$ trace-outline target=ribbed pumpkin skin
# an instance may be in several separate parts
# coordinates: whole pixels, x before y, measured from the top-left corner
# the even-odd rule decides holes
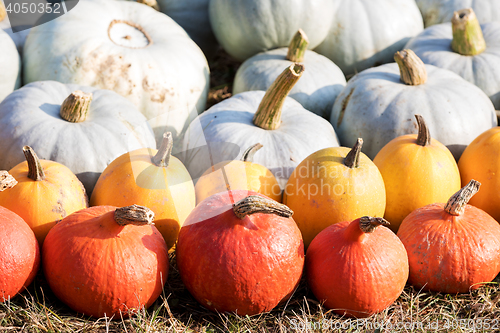
[[[444,211],[444,203],[436,203],[418,209],[407,216],[401,225],[397,234],[405,246],[408,254],[410,269],[409,283],[418,288],[446,293],[465,293],[472,289],[480,287],[482,282],[491,282],[500,271],[500,225],[493,218],[483,211],[471,205],[466,205],[464,214],[460,216],[453,216]]]
[[[475,179],[481,183],[481,190],[472,197],[468,203],[485,211],[496,220],[500,222],[500,161],[498,157],[500,154],[500,127],[494,127],[478,136],[465,150],[458,163],[463,186],[465,186],[471,179]]]
[[[456,192],[461,189],[460,175],[458,167],[452,154],[445,146],[435,139],[431,139],[431,144],[426,146],[417,145],[417,134],[408,134],[394,139],[381,149],[373,161],[380,171],[384,180],[386,191],[387,200],[384,218],[391,223],[390,228],[396,232],[403,219],[409,214],[416,209],[435,202],[445,202]]]
[[[359,218],[351,222],[347,221],[329,226],[316,236],[307,249],[306,260],[306,271],[308,283],[316,298],[328,308],[339,314],[351,317],[366,317],[385,309],[397,299],[403,290],[408,277],[408,258],[404,247],[395,234],[387,228],[378,226],[373,233],[361,235],[360,239],[352,238],[352,228],[358,228]]]
[[[251,315],[271,310],[282,301],[288,299],[300,281],[304,263],[304,249],[300,232],[292,218],[279,217],[275,215],[258,213],[248,216],[241,220],[237,218],[232,210],[231,195],[235,202],[250,195],[260,195],[251,191],[236,190],[214,195],[201,202],[190,215],[181,230],[176,250],[178,267],[182,280],[189,291],[204,307],[221,312],[235,312],[239,315]]]
[[[476,14],[480,23],[484,23],[492,21],[500,21],[500,3],[496,0],[445,0],[415,0],[422,14],[424,21],[426,27],[437,24],[448,22],[450,21],[455,11],[467,8],[472,8]]]
[[[40,263],[40,252],[38,243],[33,232],[21,217],[6,208],[0,206],[0,302],[13,298],[16,294],[20,292],[32,282],[38,271]]]
[[[118,225],[113,218],[116,207],[110,206],[95,206],[72,214],[56,225],[48,235],[42,249],[42,260],[45,277],[56,296],[75,311],[95,317],[111,317],[120,318],[120,312],[125,316],[131,315],[130,310],[150,306],[161,293],[168,274],[168,254],[166,244],[161,235],[154,226]]]
[[[186,168],[177,158],[171,156],[169,166],[165,168],[157,166],[151,162],[151,158],[156,154],[158,150],[144,148],[123,154],[108,165],[101,175],[91,196],[91,206],[106,205],[121,207],[136,204],[147,207],[155,213],[155,226],[163,236],[169,249],[174,248],[180,228],[189,214],[195,208],[195,194],[193,182]]]
[[[41,247],[45,238],[50,229],[56,225],[56,223],[72,213],[88,207],[88,199],[84,188],[82,184],[70,169],[59,163],[46,160],[40,160],[43,169],[45,173],[45,180],[35,181],[28,177],[28,162],[21,162],[8,172],[17,180],[18,184],[11,188],[0,193],[0,206],[6,207],[20,216],[32,229]]]
[[[355,168],[350,168],[344,164],[344,160],[351,149],[344,147],[322,149],[312,154],[300,163],[294,171],[287,183],[283,197],[283,203],[294,211],[294,219],[302,233],[306,248],[318,233],[332,224],[345,221],[351,221],[362,216],[374,216],[383,217],[386,205],[386,196],[384,182],[380,173],[375,165],[365,154],[361,153],[359,167]]]

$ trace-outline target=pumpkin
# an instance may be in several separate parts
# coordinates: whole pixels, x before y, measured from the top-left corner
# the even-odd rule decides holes
[[[26,83],[43,80],[52,80],[95,87],[114,91],[130,100],[145,115],[156,135],[157,143],[160,144],[164,131],[171,131],[175,139],[198,113],[204,110],[208,91],[209,68],[204,54],[181,27],[167,16],[147,6],[129,1],[88,0],[80,2],[74,9],[57,19],[33,28],[26,42],[23,53],[24,79]]]
[[[174,248],[180,228],[189,214],[195,208],[195,194],[193,182],[187,170],[181,162],[171,154],[173,143],[172,136],[169,132],[164,135],[163,143],[158,150],[147,148],[137,149],[119,156],[109,164],[100,176],[93,191],[90,202],[91,206],[108,205],[121,207],[136,204],[148,207],[155,213],[155,226],[163,236],[169,250]]]
[[[396,235],[387,228],[388,222],[382,218],[364,216],[352,221],[346,221],[329,226],[318,234],[311,243],[307,250],[305,271],[308,283],[315,297],[327,308],[343,316],[350,317],[368,317],[385,309],[397,299],[404,289],[409,273],[408,257],[405,248]]]
[[[211,168],[207,169],[198,180],[195,187],[196,195],[197,204],[214,194],[230,190],[247,190],[260,193],[276,201],[281,202],[282,192],[277,180],[271,172],[264,166],[253,162],[253,156],[264,146],[259,143],[251,146],[244,151],[241,160],[223,161],[216,164]]]
[[[500,271],[500,224],[484,211],[466,203],[478,191],[480,183],[472,179],[468,184],[451,197],[446,203],[436,203],[425,206],[414,211],[404,219],[397,234],[403,243],[408,253],[410,272],[408,282],[417,288],[445,293],[465,293],[478,288],[484,283],[492,281]]]
[[[291,216],[293,213],[287,207],[256,192],[244,190],[233,190],[210,196],[199,204],[188,217],[180,232],[176,253],[177,264],[182,281],[193,297],[207,309],[220,312],[234,312],[241,316],[250,315],[269,311],[292,295],[301,279],[304,262],[304,248],[300,232]]]
[[[52,227],[66,216],[74,212],[88,207],[88,199],[84,188],[82,184],[69,168],[57,162],[46,160],[40,160],[34,150],[28,146],[22,148],[26,160],[9,170],[10,175],[17,181],[17,185],[0,193],[0,205],[9,209],[20,216],[32,229],[40,245],[42,245],[47,234]]]
[[[302,160],[313,152],[323,148],[338,146],[337,136],[330,123],[324,119],[303,108],[300,104],[291,98],[287,97],[288,92],[298,80],[304,71],[304,66],[300,64],[293,64],[284,70],[267,91],[253,91],[240,93],[215,105],[200,115],[190,124],[183,141],[183,152],[181,158],[188,169],[193,179],[199,178],[207,169],[219,162],[228,160],[239,159],[244,149],[258,142],[267,148],[254,156],[254,162],[263,165],[271,171],[283,189],[292,171]]]
[[[53,81],[43,81],[29,84],[10,94],[0,105],[0,150],[3,156],[0,160],[0,169],[9,169],[23,161],[22,147],[29,144],[41,158],[58,162],[68,167],[77,175],[84,185],[89,196],[100,174],[113,159],[128,151],[145,147],[155,147],[154,135],[144,116],[136,109],[132,103],[112,91],[76,85],[67,85]]]
[[[491,22],[480,25],[472,9],[465,9],[455,12],[451,24],[447,23],[431,26],[409,41],[405,48],[412,49],[425,63],[450,70],[482,89],[491,99],[496,109],[500,109],[500,22]]]
[[[23,48],[26,38],[29,33],[30,29],[26,29],[21,31],[15,32],[13,30],[7,13],[5,7],[4,0],[0,0],[0,29],[7,33],[14,42],[20,55],[22,55]]]
[[[295,212],[294,218],[302,234],[306,248],[307,248],[316,235],[332,224],[346,221],[350,221],[365,215],[377,216],[382,217],[386,206],[386,191],[381,174],[373,162],[361,151],[363,140],[359,139],[352,149],[344,147],[335,147],[322,149],[310,155],[299,164],[287,182],[283,197],[283,203]]]
[[[40,263],[40,253],[38,243],[33,232],[22,218],[8,209],[0,206],[0,302],[8,301],[32,283],[38,271]]]
[[[286,47],[298,29],[303,29],[310,41],[309,48],[312,49],[321,43],[328,32],[331,20],[331,13],[334,7],[334,2],[327,0],[319,0],[313,1],[301,0],[213,0],[209,2],[209,16],[213,32],[217,40],[227,53],[239,61],[243,61],[260,52],[281,47]]]
[[[3,52],[0,52],[0,102],[14,90],[20,87],[21,83],[21,61],[15,45],[11,39],[4,31],[0,30],[0,48]]]
[[[418,125],[418,134],[409,134],[400,136],[392,140],[380,150],[373,161],[380,171],[385,184],[387,199],[384,218],[391,223],[390,227],[395,233],[405,217],[416,209],[437,202],[445,202],[452,195],[459,190],[461,186],[459,169],[455,160],[449,149],[437,140],[432,138],[422,115],[415,115]]]
[[[500,3],[496,0],[483,0],[479,1],[469,0],[415,0],[421,12],[426,27],[437,24],[448,22],[450,21],[455,11],[465,8],[472,8],[477,14],[478,18],[481,23],[485,23],[493,21],[500,21]]]
[[[169,267],[167,247],[163,238],[153,224],[154,213],[145,207],[135,205],[119,208],[112,206],[97,206],[82,210],[68,216],[55,226],[48,234],[42,249],[42,264],[45,277],[51,289],[58,298],[75,311],[98,318],[102,317],[115,318],[128,317],[142,308],[148,308],[159,296],[167,279]]]
[[[453,72],[430,65],[426,65],[410,50],[406,49],[395,54],[396,63],[382,65],[378,67],[365,70],[351,79],[335,101],[330,119],[343,146],[352,146],[359,137],[363,137],[365,144],[364,151],[367,156],[373,159],[380,150],[391,140],[402,135],[413,133],[417,125],[414,119],[416,113],[424,117],[432,137],[447,146],[457,161],[467,145],[481,133],[497,125],[495,110],[491,101],[485,93]]]
[[[346,84],[346,79],[340,68],[327,58],[311,50],[307,50],[308,40],[304,32],[300,29],[292,40],[288,48],[279,48],[259,53],[243,62],[236,72],[233,87],[233,95],[246,91],[259,90],[267,90],[283,70],[294,62],[303,63],[306,70],[299,81],[290,92],[289,96],[295,99],[306,109],[328,119],[334,102],[337,96]]]
[[[327,36],[321,44],[314,51],[327,57],[340,67],[346,76],[350,76],[368,68],[391,62],[394,53],[402,49],[409,39],[423,30],[423,23],[421,15],[414,0],[361,0],[357,1],[347,0],[337,0],[335,8],[330,13],[329,18],[331,26]]]

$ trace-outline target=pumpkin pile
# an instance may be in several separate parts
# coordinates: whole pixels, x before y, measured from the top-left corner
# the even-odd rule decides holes
[[[167,281],[170,266],[175,264],[186,290],[206,309],[246,316],[267,312],[288,301],[303,279],[321,305],[343,317],[366,317],[387,309],[408,285],[442,293],[465,293],[493,280],[500,273],[500,135],[495,108],[500,109],[500,8],[497,0],[476,1],[473,8],[455,8],[460,1],[402,0],[210,0],[80,1],[65,14],[16,35],[8,24],[9,9],[0,1],[0,161],[0,302],[9,300],[29,287],[39,270],[55,295],[76,312],[95,317],[121,318],[131,316],[152,305],[162,293],[169,294]],[[232,83],[232,95],[206,109],[210,77],[209,60],[221,49],[239,65]]]

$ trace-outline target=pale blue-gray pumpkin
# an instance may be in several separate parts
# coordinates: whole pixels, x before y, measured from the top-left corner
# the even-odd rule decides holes
[[[21,61],[18,52],[14,43],[7,33],[1,30],[0,31],[0,102],[14,90],[20,87],[21,81]]]
[[[425,27],[450,21],[455,11],[465,8],[471,8],[475,11],[480,23],[484,23],[494,21],[500,21],[500,1],[496,0],[415,0],[420,10],[424,20]]]

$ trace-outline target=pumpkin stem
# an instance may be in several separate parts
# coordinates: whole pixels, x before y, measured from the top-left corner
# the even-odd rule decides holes
[[[253,118],[253,123],[257,126],[267,130],[273,130],[279,128],[281,121],[281,114],[284,103],[287,96],[290,91],[304,72],[304,65],[295,63],[282,72],[269,88],[266,92]]]
[[[363,140],[362,138],[358,138],[356,143],[352,149],[351,149],[347,155],[344,160],[344,164],[348,167],[351,168],[355,168],[359,167],[359,162],[361,150],[363,144]]]
[[[153,164],[154,164],[159,167],[168,167],[173,145],[173,141],[171,132],[167,132],[163,134],[163,138],[159,149],[155,156],[152,159]]]
[[[424,147],[431,144],[431,137],[430,132],[425,122],[423,117],[420,115],[415,115],[416,121],[417,119],[418,129],[417,144]]]
[[[26,160],[28,164],[28,178],[33,180],[36,181],[40,181],[45,180],[45,177],[44,170],[38,157],[34,150],[30,147],[29,146],[25,146],[24,145],[23,150]]]
[[[251,146],[245,150],[242,156],[241,161],[246,162],[253,162],[253,158],[257,151],[261,149],[263,146],[262,144],[258,143]]]
[[[308,46],[309,45],[309,41],[305,33],[302,29],[299,29],[292,39],[288,47],[287,60],[297,63],[301,63],[304,61],[304,57]]]
[[[160,11],[159,5],[158,4],[156,0],[135,0],[139,3],[141,3],[149,6],[153,8],[158,11]]]
[[[386,227],[390,225],[388,221],[381,217],[374,217],[364,216],[360,218],[359,223],[359,227],[363,233],[370,233],[374,232],[377,227],[381,225]]]
[[[255,195],[251,195],[233,204],[233,210],[236,216],[240,219],[242,219],[249,215],[257,213],[272,214],[288,218],[293,215],[293,211],[285,205],[264,197]]]
[[[465,207],[474,194],[478,192],[481,183],[477,181],[472,179],[469,183],[454,194],[450,198],[444,208],[446,212],[452,215],[457,216],[463,214],[465,210]]]
[[[131,224],[140,226],[145,225],[153,225],[153,222],[155,215],[153,211],[146,207],[134,204],[134,205],[118,208],[115,210],[114,217],[115,222],[121,226]]]
[[[3,171],[0,171],[0,192],[5,191],[3,190],[9,189],[13,187],[18,183],[16,179],[6,171],[5,170],[1,170]]]
[[[422,61],[412,50],[408,49],[404,49],[395,53],[394,58],[399,67],[401,80],[404,83],[408,85],[419,85],[424,84],[427,80],[427,73],[425,65]]]
[[[5,6],[2,1],[1,3],[0,1],[0,22],[4,20],[7,15]]]
[[[81,122],[85,121],[88,115],[90,104],[92,100],[92,93],[85,93],[79,90],[76,90],[69,95],[64,101],[61,106],[60,111],[60,115],[64,120],[75,123]]]
[[[478,20],[472,8],[469,8],[455,11],[451,21],[452,25],[453,37],[451,46],[454,51],[462,55],[473,56],[482,53],[486,48],[486,43]]]

